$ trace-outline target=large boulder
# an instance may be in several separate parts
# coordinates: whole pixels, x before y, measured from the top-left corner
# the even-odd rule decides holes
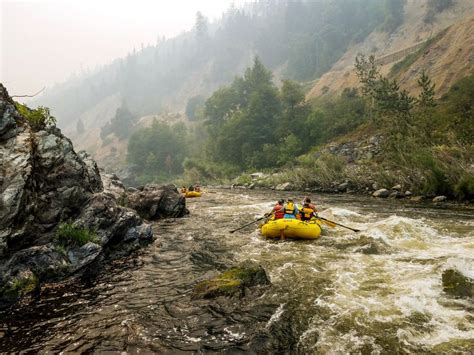
[[[113,174],[106,174],[102,173],[101,175],[104,189],[104,191],[112,196],[122,204],[124,204],[127,193],[127,190],[122,182],[117,175]]]
[[[470,298],[474,297],[474,279],[464,275],[458,270],[454,269],[448,269],[443,272],[442,277],[443,290],[447,293],[455,296],[462,297],[466,297]]]
[[[128,192],[127,197],[126,205],[131,208],[137,211],[141,217],[150,220],[166,217],[183,217],[187,212],[185,203],[185,199],[173,184],[163,185],[148,184],[144,186],[139,187],[136,191]]]
[[[288,191],[293,189],[293,185],[289,182],[285,182],[285,183],[280,184],[275,187],[275,190],[280,191]]]
[[[264,269],[259,265],[253,262],[247,261],[238,266],[229,269],[214,278],[200,282],[195,286],[192,295],[192,299],[205,299],[214,298],[219,296],[236,297],[241,298],[245,296],[247,289],[258,288],[262,290],[271,283],[270,282]]]
[[[374,192],[373,192],[372,196],[375,197],[381,198],[385,198],[389,197],[390,193],[390,191],[386,189],[382,188],[383,189],[379,189]]]
[[[112,255],[111,250],[119,250],[124,254],[152,240],[153,235],[151,227],[133,210],[122,205],[119,200],[125,191],[120,181],[114,178],[108,180],[107,188],[113,185],[115,189],[104,190],[104,186],[97,164],[86,152],[76,153],[71,142],[54,126],[32,127],[27,118],[20,115],[4,87],[0,83],[0,305],[5,305],[28,293],[43,281],[56,280],[72,274],[101,259]],[[156,210],[165,216],[181,210],[184,203],[165,195],[162,188],[159,199],[155,197]]]

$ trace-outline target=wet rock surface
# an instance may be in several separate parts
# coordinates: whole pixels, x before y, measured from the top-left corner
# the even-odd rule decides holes
[[[182,216],[185,210],[184,199],[170,187],[147,187],[137,192],[127,192],[117,176],[107,176],[103,181],[96,163],[86,152],[76,153],[70,140],[55,127],[47,127],[38,131],[33,130],[26,119],[19,114],[5,88],[0,84],[0,194],[0,306],[6,306],[32,290],[24,275],[35,275],[30,277],[38,280],[38,286],[42,282],[61,279],[106,256],[124,255],[151,241],[153,234],[150,224],[146,223],[140,215],[148,219],[171,216],[175,217]],[[68,225],[71,241],[57,242],[58,230],[64,224]],[[128,198],[139,213],[120,202]],[[79,243],[73,238],[96,238],[89,242],[85,239]]]
[[[264,269],[259,264],[248,261],[229,269],[214,278],[200,282],[194,288],[192,295],[192,299],[208,299],[220,296],[226,296],[242,298],[248,293],[248,289],[258,287],[261,291],[266,286],[271,285]]]
[[[474,297],[474,279],[468,277],[464,275],[459,271],[455,269],[448,269],[443,272],[442,277],[443,290],[447,293],[455,296],[462,297]]]
[[[127,193],[127,198],[126,205],[131,208],[137,211],[139,215],[146,219],[155,219],[165,217],[183,217],[187,212],[185,205],[185,198],[181,195],[173,184],[163,185],[148,184],[140,187],[135,191]]]

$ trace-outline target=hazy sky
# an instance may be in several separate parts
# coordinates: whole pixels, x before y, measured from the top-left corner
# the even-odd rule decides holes
[[[46,86],[51,86],[68,78],[71,74],[109,62],[132,51],[135,46],[138,50],[142,44],[156,43],[158,36],[172,37],[184,31],[190,30],[194,24],[196,12],[200,11],[211,20],[218,18],[233,3],[238,7],[244,0],[88,0],[22,1],[0,0],[0,80],[7,88],[10,94],[31,94]]]

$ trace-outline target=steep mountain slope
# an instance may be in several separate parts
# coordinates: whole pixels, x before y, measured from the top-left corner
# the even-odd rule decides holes
[[[255,55],[260,56],[264,64],[272,70],[276,81],[286,78],[306,80],[323,75],[314,82],[306,82],[305,88],[314,85],[306,97],[310,99],[326,93],[337,93],[348,87],[357,87],[357,79],[352,71],[355,56],[359,53],[374,54],[383,65],[382,72],[387,74],[396,62],[412,52],[411,62],[398,68],[396,73],[404,88],[414,89],[412,79],[422,69],[426,69],[437,85],[439,95],[444,93],[454,81],[472,71],[472,21],[458,22],[470,15],[474,15],[474,4],[472,0],[440,1],[454,5],[434,13],[428,18],[432,4],[439,0],[407,0],[403,9],[403,1],[354,0],[349,2],[333,1],[301,1],[266,3],[255,3],[238,10],[229,10],[220,22],[209,25],[209,30],[199,32],[197,23],[192,31],[134,52],[93,73],[67,82],[50,90],[35,103],[50,107],[59,124],[79,148],[88,150],[103,166],[110,167],[125,164],[127,140],[118,140],[111,134],[104,143],[99,132],[114,116],[117,109],[125,104],[136,117],[159,115],[168,112],[182,112],[188,100],[197,95],[207,97],[221,86],[230,82],[235,75],[240,75],[250,66]],[[76,128],[79,121],[84,127],[83,134]],[[436,33],[453,24],[449,29],[437,37]]]
[[[374,55],[382,66],[381,71],[387,75],[396,62],[404,60],[408,55],[412,54],[411,60],[405,64],[405,68],[394,72],[392,76],[400,81],[402,87],[416,93],[416,80],[412,80],[424,68],[437,86],[437,96],[444,94],[454,82],[465,76],[473,70],[472,50],[474,43],[473,23],[474,9],[474,3],[469,0],[457,0],[452,7],[436,15],[433,23],[426,23],[424,19],[427,15],[428,7],[428,1],[418,0],[408,0],[405,9],[405,22],[392,34],[376,31],[367,37],[365,41],[350,48],[340,60],[333,66],[331,70],[315,81],[307,96],[308,100],[328,93],[338,94],[346,87],[358,87],[358,81],[353,70],[354,61],[357,54]]]

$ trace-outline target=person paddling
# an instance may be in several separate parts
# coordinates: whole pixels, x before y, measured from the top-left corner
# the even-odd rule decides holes
[[[316,213],[316,208],[315,204],[312,203],[310,198],[307,196],[306,196],[303,201],[303,206],[306,202],[309,206],[309,208],[312,208]]]
[[[284,218],[284,212],[283,208],[284,204],[284,199],[279,199],[273,209],[272,212],[273,215],[275,220],[278,219]]]
[[[315,209],[311,208],[311,204],[307,202],[306,201],[303,205],[303,206],[300,211],[300,216],[302,221],[308,221],[312,219],[313,217],[317,217],[317,215]]]

